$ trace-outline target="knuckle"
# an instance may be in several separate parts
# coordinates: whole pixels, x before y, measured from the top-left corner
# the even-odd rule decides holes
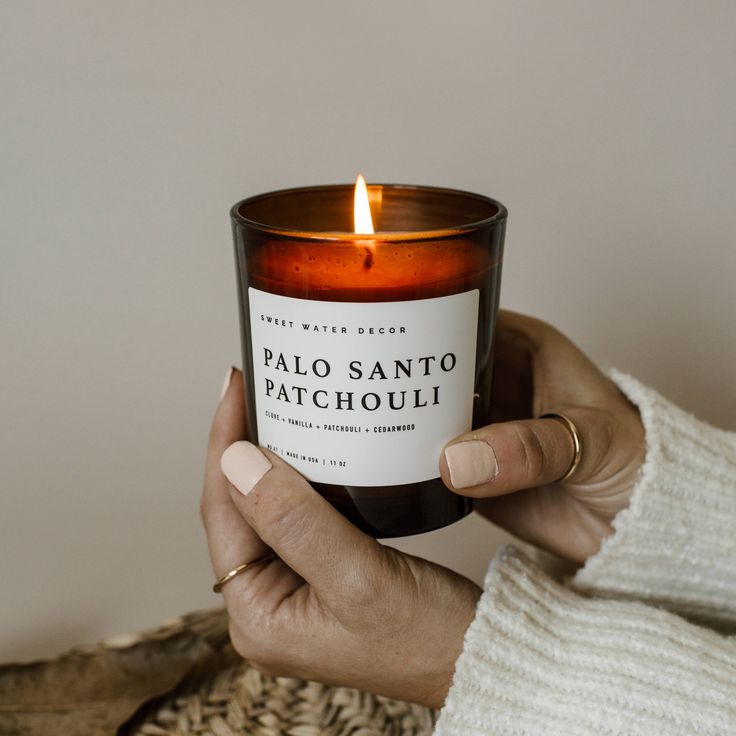
[[[537,318],[526,315],[516,315],[514,322],[517,329],[520,333],[531,338],[531,343],[530,347],[538,349],[547,344],[558,342],[569,342],[568,338],[554,326],[548,322]]]
[[[534,481],[543,475],[546,467],[546,459],[542,443],[539,437],[532,427],[525,425],[517,425],[516,431],[526,478],[530,481]]]
[[[243,658],[248,660],[259,659],[264,660],[271,648],[272,638],[266,617],[259,615],[257,607],[249,607],[243,620],[247,621],[247,626],[241,625],[240,620],[230,617],[228,631],[231,643],[236,652]]]
[[[359,569],[347,582],[344,603],[341,607],[340,615],[362,629],[386,625],[386,621],[399,619],[402,608],[389,610],[391,597],[388,595],[395,582],[401,579],[402,571],[393,559],[394,555],[383,555]]]
[[[578,421],[583,449],[581,466],[586,474],[594,475],[610,473],[611,462],[615,455],[611,449],[626,446],[625,439],[628,433],[626,428],[621,425],[614,416],[607,412],[597,412],[591,414],[584,422]]]
[[[281,673],[277,671],[273,668],[267,664],[259,660],[250,659],[249,662],[250,666],[254,669],[260,674],[265,677],[275,677],[280,675]]]
[[[250,659],[252,655],[252,649],[251,638],[246,635],[241,628],[231,619],[228,626],[228,632],[231,644],[234,650],[244,659]]]
[[[387,578],[380,570],[375,570],[371,569],[353,577],[349,584],[349,596],[351,604],[358,610],[363,611],[375,605],[376,601],[381,599],[382,589],[385,587]]]
[[[230,509],[228,505],[220,500],[209,498],[204,494],[200,500],[199,509],[200,517],[205,528],[208,533],[211,528],[215,528],[222,519],[230,515]]]
[[[616,441],[617,429],[614,419],[609,413],[604,413],[599,419],[599,426],[601,434],[601,440],[599,441],[599,445],[607,449],[615,446]]]
[[[200,498],[199,505],[199,515],[202,523],[206,526],[209,519],[210,511],[210,505],[204,492]]]
[[[286,535],[303,533],[311,517],[305,510],[311,498],[305,493],[296,494],[289,486],[294,483],[293,478],[284,478],[277,472],[272,471],[273,475],[269,480],[268,487],[262,482],[253,491],[253,505],[254,513],[260,524],[270,529],[282,538]]]

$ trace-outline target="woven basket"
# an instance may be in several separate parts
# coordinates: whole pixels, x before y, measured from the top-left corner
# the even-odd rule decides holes
[[[430,736],[436,719],[436,713],[427,708],[344,688],[336,688],[297,679],[266,677],[245,663],[220,673],[200,686],[196,692],[163,702],[130,732],[136,736],[188,736],[194,734],[211,736],[334,736]]]
[[[197,734],[212,736],[320,736],[430,736],[437,714],[430,709],[348,689],[331,687],[298,679],[266,677],[239,658],[229,642],[227,614],[222,608],[182,615],[153,630],[117,636],[91,646],[77,647],[52,660],[0,665],[0,734],[11,736],[111,736],[186,736]]]

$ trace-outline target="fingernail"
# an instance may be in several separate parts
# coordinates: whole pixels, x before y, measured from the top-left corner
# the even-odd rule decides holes
[[[234,367],[230,367],[227,373],[221,390],[220,397],[220,401],[223,399],[230,385],[233,373],[235,369]]]
[[[223,472],[233,486],[239,490],[243,495],[247,495],[272,467],[271,463],[261,451],[254,445],[246,441],[239,441],[229,446],[221,457],[220,465]]]
[[[468,440],[451,445],[445,449],[445,457],[450,474],[450,479],[454,488],[465,488],[479,485],[493,480],[498,471],[498,464],[494,450],[488,443],[478,440]]]

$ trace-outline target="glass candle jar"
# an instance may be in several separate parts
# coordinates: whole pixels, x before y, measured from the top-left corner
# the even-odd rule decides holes
[[[284,190],[251,197],[232,207],[240,310],[248,439],[278,454],[311,481],[316,490],[361,529],[377,537],[404,536],[439,528],[462,518],[472,510],[472,500],[448,491],[439,478],[438,461],[443,447],[451,438],[489,422],[493,335],[498,305],[506,209],[497,201],[476,194],[441,188],[372,184],[368,189],[376,234],[362,235],[352,233],[353,185],[333,185]]]

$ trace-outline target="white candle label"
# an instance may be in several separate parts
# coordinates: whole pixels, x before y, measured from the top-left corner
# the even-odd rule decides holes
[[[312,482],[357,486],[381,486],[414,483],[438,477],[438,461],[445,442],[470,429],[472,419],[479,290],[438,298],[393,302],[352,303],[305,300],[271,294],[250,287],[249,294],[253,368],[259,444],[275,452]]]

